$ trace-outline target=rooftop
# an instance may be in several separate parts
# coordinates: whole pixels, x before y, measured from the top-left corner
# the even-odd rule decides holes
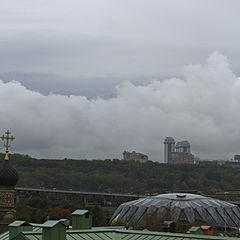
[[[163,142],[166,143],[175,143],[175,141],[173,137],[166,137],[165,141]]]
[[[199,239],[208,240],[206,239],[213,240],[239,240],[239,238],[225,237],[214,236],[198,235],[185,234],[175,233],[155,232],[149,231],[122,230],[114,229],[100,229],[96,230],[90,229],[92,230],[67,230],[66,236],[66,240],[86,240],[84,239],[93,240],[127,240],[131,239],[132,240],[138,239],[151,240],[201,240]],[[42,240],[42,231],[27,231],[21,233],[18,239],[35,240]],[[0,240],[9,240],[8,233],[7,232],[0,235]]]
[[[62,221],[66,221],[68,219],[62,219],[58,220],[49,220],[42,224],[30,223],[23,221],[16,221],[8,225],[10,230],[4,233],[0,234],[0,240],[68,240],[141,240],[201,240],[199,239],[205,240],[209,239],[210,240],[240,240],[240,238],[201,235],[164,232],[149,231],[146,229],[142,231],[140,230],[128,230],[122,226],[117,226],[99,227],[95,228],[84,224],[77,225],[75,229],[68,225],[64,225]],[[90,219],[84,219],[78,215],[74,218],[79,218],[71,221],[83,221],[80,223],[87,223]],[[77,213],[82,213],[86,214],[90,211],[86,210],[77,210]],[[75,212],[71,213],[74,214]]]
[[[185,141],[177,142],[176,147],[190,147],[190,143],[188,141],[184,140]]]
[[[76,210],[71,214],[74,215],[83,215],[89,212],[91,215],[91,212],[87,210]]]

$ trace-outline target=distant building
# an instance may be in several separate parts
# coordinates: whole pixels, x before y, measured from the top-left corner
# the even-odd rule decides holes
[[[175,141],[173,137],[167,137],[164,142],[164,163],[170,163],[171,161],[171,153],[175,151]]]
[[[169,163],[174,164],[194,164],[194,155],[188,152],[172,152],[171,155],[171,162]]]
[[[224,161],[224,165],[229,167],[236,168],[240,168],[240,161]]]
[[[189,142],[185,140],[183,141],[179,141],[175,146],[175,141],[173,137],[167,137],[164,141],[164,163],[172,164],[181,163],[191,163],[191,164],[195,163],[193,154],[191,154],[191,147]]]
[[[190,143],[187,141],[180,141],[182,142],[177,142],[176,147],[176,152],[183,152],[187,153],[186,152],[190,153],[191,152],[190,149]]]
[[[206,164],[217,165],[229,167],[236,168],[240,168],[240,161],[226,160],[201,160],[195,163],[198,164]]]
[[[240,162],[240,155],[236,154],[234,156],[234,160]]]
[[[123,160],[125,160],[130,161],[130,160],[134,161],[138,161],[143,163],[148,161],[148,156],[144,154],[135,152],[135,151],[130,152],[124,151],[123,154]]]

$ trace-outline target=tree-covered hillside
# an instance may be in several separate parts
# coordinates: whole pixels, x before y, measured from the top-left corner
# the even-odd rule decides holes
[[[187,190],[185,191],[194,190],[201,191],[207,193],[219,191],[228,191],[240,188],[240,170],[222,166],[210,165],[170,165],[153,162],[141,163],[129,161],[113,160],[60,160],[34,159],[26,155],[16,154],[10,155],[10,160],[18,171],[20,175],[18,186],[27,187],[37,187],[91,191],[107,192],[142,193],[159,193],[168,191]],[[4,159],[3,154],[0,159]]]

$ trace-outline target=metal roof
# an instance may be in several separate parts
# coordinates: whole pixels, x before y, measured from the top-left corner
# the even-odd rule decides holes
[[[144,227],[147,220],[148,216],[153,216],[158,221],[172,220],[180,224],[182,222],[186,223],[190,225],[198,220],[203,224],[219,227],[224,227],[225,225],[230,228],[238,228],[240,221],[240,211],[239,207],[228,202],[199,195],[184,193],[173,193],[171,194],[162,194],[132,201],[121,204],[112,216],[111,221],[116,221],[120,219],[132,226],[137,224]]]
[[[166,137],[164,141],[164,143],[175,143],[175,141],[173,137]]]
[[[64,225],[64,223],[63,223],[59,220],[49,220],[43,224],[42,223],[42,227],[53,227],[60,222],[60,223]]]
[[[18,227],[26,223],[27,225],[31,225],[29,224],[25,221],[15,220],[17,221],[15,221],[8,225],[8,226],[13,227]]]
[[[76,210],[71,214],[74,215],[83,215],[87,213],[91,213],[90,214],[92,213],[88,210]]]
[[[9,232],[6,232],[0,235],[0,240],[9,240]]]
[[[198,235],[187,234],[171,233],[160,232],[144,231],[122,230],[110,230],[105,229],[101,230],[67,230],[66,240],[87,240],[85,239],[92,240],[131,240],[170,240],[210,240],[239,240],[239,238],[223,237],[216,236]],[[42,232],[22,232],[19,239],[34,240],[42,240]],[[8,238],[2,238],[3,235],[0,235],[0,240],[8,240]]]
[[[190,228],[189,231],[189,232],[194,231],[198,231],[199,229],[202,230],[204,230],[199,226],[194,226]]]

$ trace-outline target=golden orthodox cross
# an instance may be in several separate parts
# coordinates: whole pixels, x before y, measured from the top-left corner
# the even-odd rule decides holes
[[[5,133],[5,135],[2,135],[1,139],[4,143],[4,147],[6,148],[5,150],[6,154],[5,156],[5,160],[9,160],[8,155],[9,149],[11,145],[10,146],[11,140],[12,142],[15,138],[12,136],[9,135],[11,134],[9,130],[8,129]]]

